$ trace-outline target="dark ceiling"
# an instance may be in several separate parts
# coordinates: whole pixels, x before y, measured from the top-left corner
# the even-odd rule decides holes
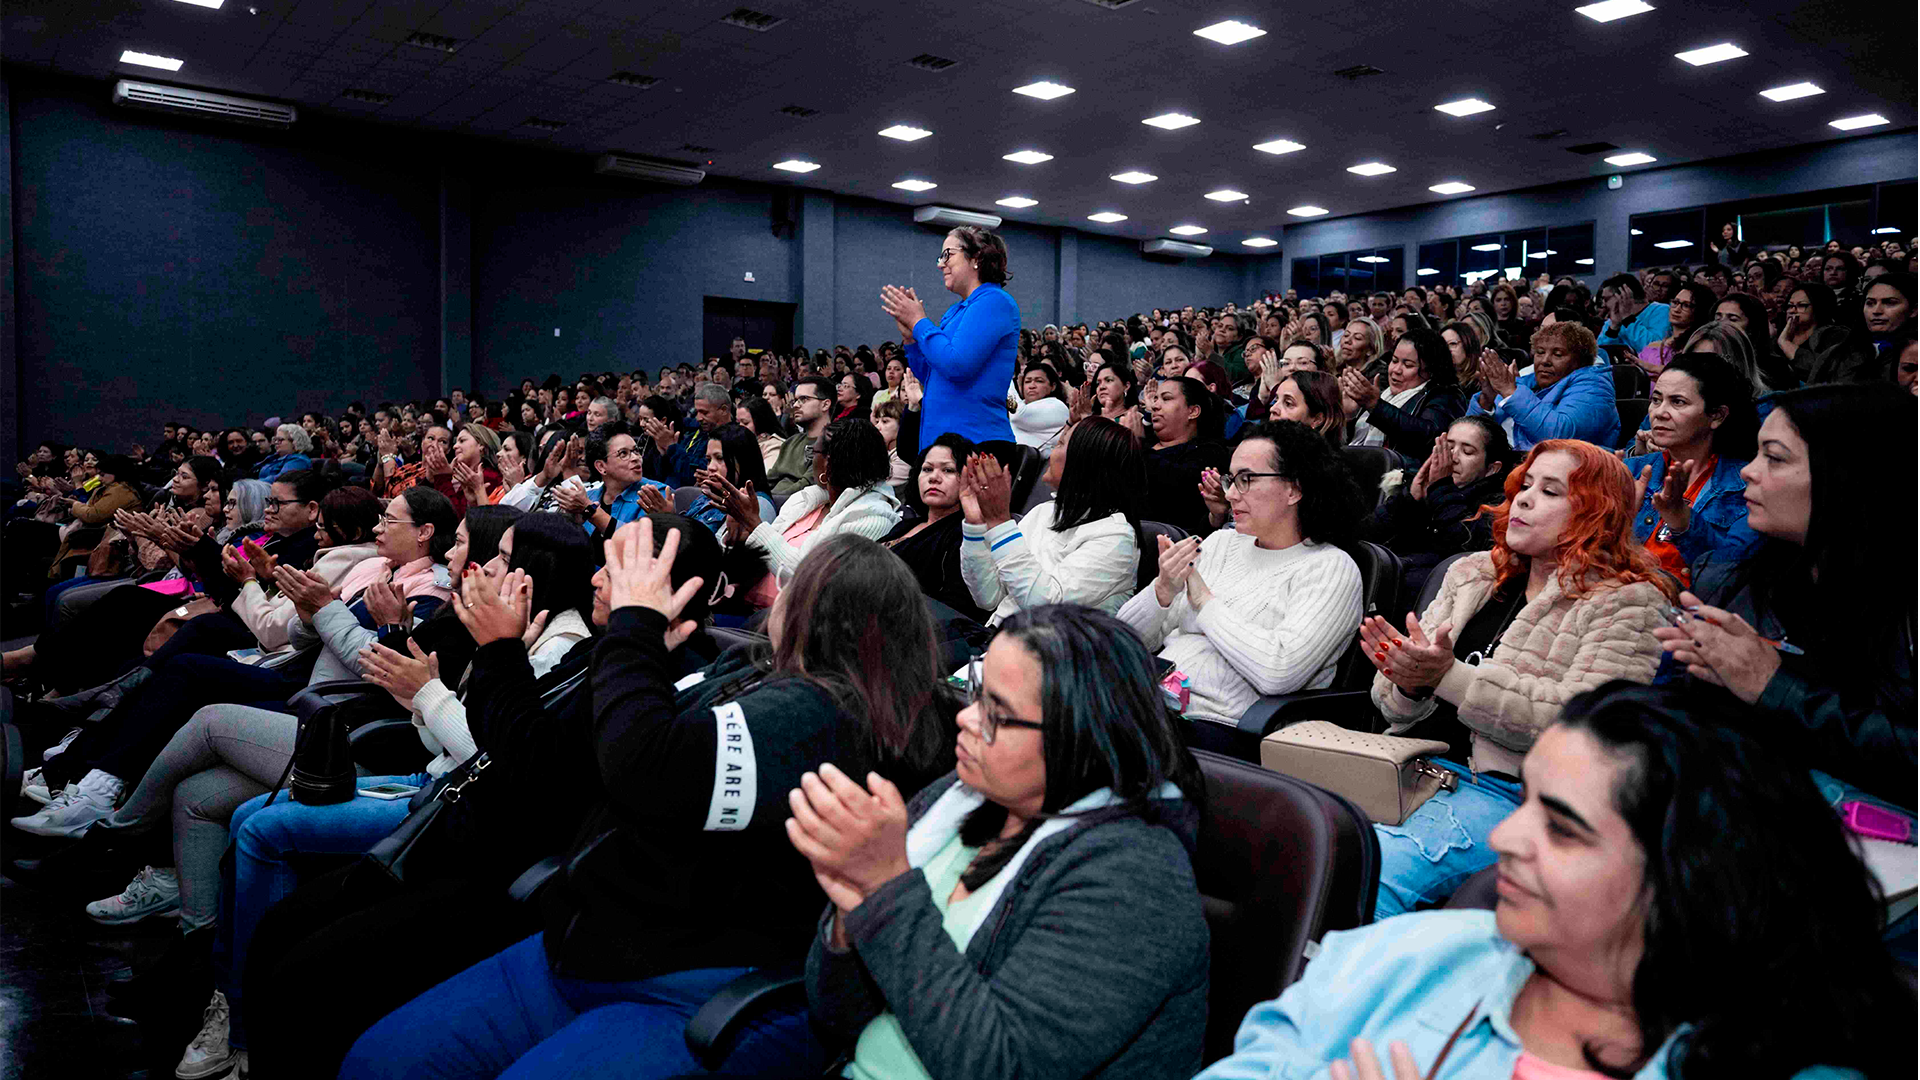
[[[1236,252],[1251,235],[1278,235],[1294,205],[1315,204],[1338,216],[1441,200],[1428,186],[1457,179],[1487,193],[1622,171],[1571,147],[1605,142],[1673,164],[1844,137],[1829,121],[1875,111],[1891,122],[1866,134],[1915,123],[1915,9],[1865,0],[1653,0],[1655,10],[1601,25],[1574,12],[1578,2],[1355,0],[1284,5],[1184,0],[750,0],[751,9],[780,20],[762,31],[726,22],[739,0],[227,0],[216,10],[176,0],[9,0],[0,27],[5,61],[108,81],[124,77],[262,97],[369,120],[594,154],[619,151],[698,164],[719,175],[812,187],[913,205],[937,203],[1128,237],[1159,236],[1184,223],[1210,230],[1194,239]],[[1229,18],[1266,29],[1265,36],[1226,47],[1192,32]],[[1724,41],[1744,47],[1747,57],[1694,68],[1671,54]],[[1776,104],[1758,91],[1808,79],[1827,93]],[[1074,86],[1078,92],[1048,102],[1010,93],[1040,79]],[[176,74],[119,62],[126,49],[182,59]],[[1495,110],[1457,119],[1433,106],[1469,96],[1494,103]],[[1172,111],[1202,123],[1169,132],[1139,122]],[[934,132],[909,144],[875,134],[901,122]],[[1307,148],[1276,157],[1251,147],[1281,137]],[[770,168],[791,157],[822,165],[802,178]],[[1397,167],[1390,175],[1358,177],[1347,167],[1375,160]],[[1161,177],[1137,188],[1108,178],[1133,168]],[[1222,205],[1202,196],[1223,187],[1250,194],[1248,202]],[[1001,158],[1023,148],[1054,155],[1031,167]],[[891,188],[908,177],[939,184],[921,195]],[[1028,210],[993,205],[1014,193],[1040,200]],[[1113,226],[1085,220],[1099,210],[1129,215]],[[922,55],[954,61],[939,71],[909,63]],[[1361,64],[1380,70],[1355,79],[1338,73]]]

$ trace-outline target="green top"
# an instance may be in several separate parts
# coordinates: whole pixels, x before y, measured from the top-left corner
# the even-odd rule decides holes
[[[853,1058],[842,1075],[850,1080],[932,1080],[908,1042],[893,1012],[882,1012],[864,1028],[858,1040]],[[959,950],[965,951],[975,926],[980,897],[977,891],[954,903],[949,900],[965,869],[980,849],[963,845],[957,833],[922,869],[930,888],[935,906],[943,915],[943,926]]]

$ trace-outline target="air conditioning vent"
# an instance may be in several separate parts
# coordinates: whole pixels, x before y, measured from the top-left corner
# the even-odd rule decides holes
[[[283,128],[291,126],[297,120],[297,110],[292,106],[178,87],[121,79],[114,85],[112,103],[135,108],[220,119],[260,126]]]
[[[1580,144],[1564,147],[1564,149],[1570,152],[1583,155],[1593,155],[1620,149],[1618,145],[1605,141]]]
[[[917,223],[938,225],[948,229],[964,225],[971,225],[991,229],[1000,227],[1003,219],[998,215],[967,211],[943,206],[922,206],[914,210],[913,218]]]
[[[1570,134],[1567,129],[1561,128],[1530,134],[1525,136],[1528,140],[1542,143],[1555,141]]]
[[[703,170],[676,163],[617,154],[607,154],[599,157],[594,167],[594,173],[644,179],[679,186],[693,186],[703,181],[706,174]]]
[[[1085,0],[1083,1],[1108,10],[1117,10],[1128,7],[1138,2],[1138,0]]]
[[[930,54],[921,54],[906,61],[909,65],[925,71],[944,71],[956,65],[959,61]]]
[[[765,32],[787,20],[783,17],[769,14],[742,7],[737,9],[720,19],[724,23],[757,32]]]
[[[461,46],[462,42],[457,39],[420,32],[416,32],[409,35],[404,41],[405,45],[451,54]]]
[[[718,152],[716,148],[709,147],[696,144],[686,143],[677,148],[677,152],[699,155],[710,155]]]
[[[639,89],[650,89],[659,84],[660,78],[625,71],[618,71],[608,77],[608,81],[618,85]]]
[[[567,122],[537,117],[529,117],[521,125],[547,132],[553,132],[563,129]]]
[[[798,119],[808,119],[818,114],[817,110],[796,105],[788,105],[779,110],[779,114]]]
[[[1367,64],[1358,64],[1333,72],[1337,76],[1352,81],[1367,77],[1386,73],[1384,70]]]
[[[1141,242],[1141,251],[1146,254],[1161,255],[1183,258],[1203,258],[1211,255],[1215,249],[1209,246],[1166,239],[1154,239]]]

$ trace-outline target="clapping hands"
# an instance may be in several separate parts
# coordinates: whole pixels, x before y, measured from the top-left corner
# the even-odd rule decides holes
[[[1436,686],[1456,662],[1451,635],[1452,623],[1444,623],[1429,636],[1416,614],[1408,613],[1404,638],[1385,618],[1374,616],[1364,619],[1360,627],[1361,642],[1370,660],[1395,685],[1408,692],[1427,690]]]
[[[904,338],[912,339],[914,326],[926,316],[926,312],[914,289],[885,284],[881,291],[881,304],[884,311],[895,320]]]
[[[962,470],[960,496],[964,520],[970,524],[992,527],[1011,519],[1011,475],[992,454],[976,453],[970,455]]]

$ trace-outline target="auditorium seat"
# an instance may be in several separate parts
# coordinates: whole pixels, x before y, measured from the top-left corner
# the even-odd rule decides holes
[[[1445,577],[1455,563],[1473,553],[1463,552],[1446,557],[1433,567],[1425,581],[1419,595],[1408,607],[1408,611],[1423,616],[1437,597]],[[1397,616],[1387,616],[1396,626],[1404,626],[1404,613]]]
[[[1136,591],[1148,588],[1157,576],[1159,553],[1157,537],[1164,536],[1174,543],[1184,539],[1190,534],[1179,527],[1159,522],[1142,520],[1138,525],[1137,532],[1140,551],[1136,585]]]
[[[1325,720],[1358,730],[1373,730],[1379,720],[1369,694],[1375,671],[1359,642],[1357,623],[1348,645],[1337,662],[1330,687],[1259,698],[1234,726],[1207,720],[1193,720],[1189,726],[1192,745],[1249,762],[1258,762],[1260,741],[1274,730],[1305,720]],[[1398,557],[1382,545],[1361,541],[1345,548],[1361,570],[1364,616],[1379,615],[1397,621],[1404,621],[1401,593],[1403,571]]]
[[[1646,417],[1650,408],[1650,401],[1647,397],[1617,398],[1620,429],[1619,440],[1622,446],[1631,443],[1642,422]]]
[[[1010,491],[1010,507],[1027,508],[1027,502],[1046,467],[1047,459],[1037,448],[1018,444],[1016,461],[1012,470],[1013,474]]]
[[[1614,363],[1611,368],[1617,399],[1642,398],[1650,395],[1650,375],[1636,363]]]
[[[1348,468],[1361,491],[1363,511],[1371,512],[1380,502],[1380,485],[1382,478],[1389,470],[1405,468],[1408,463],[1400,454],[1383,446],[1363,446],[1344,446],[1343,452]]]
[[[699,497],[703,493],[700,488],[693,486],[685,486],[675,489],[673,505],[676,513],[684,515]]]
[[[1020,515],[1024,515],[1043,503],[1052,501],[1055,497],[1055,490],[1051,485],[1042,480],[1036,482],[1026,500],[1019,507]]]
[[[288,707],[303,727],[341,709],[354,710],[358,715],[375,717],[355,724],[348,733],[348,746],[355,764],[365,769],[369,775],[400,775],[421,772],[432,759],[411,720],[384,689],[366,680],[337,680],[318,683],[302,689],[287,700]]]

